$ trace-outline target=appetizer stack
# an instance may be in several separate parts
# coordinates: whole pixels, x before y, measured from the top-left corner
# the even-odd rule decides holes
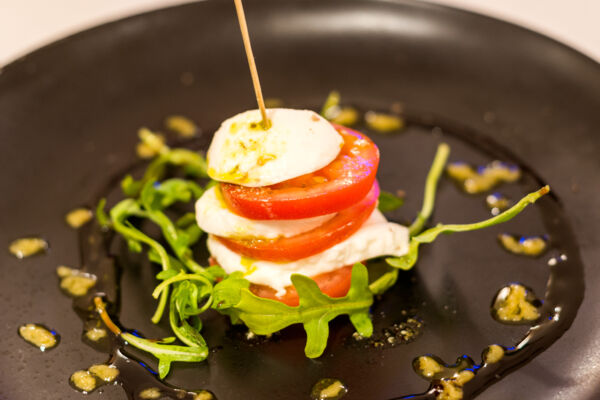
[[[199,226],[209,234],[207,244],[213,261],[227,272],[242,271],[246,279],[252,283],[251,290],[258,296],[279,300],[289,305],[298,305],[298,296],[291,283],[291,274],[302,274],[315,280],[322,292],[332,297],[344,297],[350,286],[351,268],[354,263],[384,255],[401,256],[407,253],[409,237],[407,229],[400,225],[388,222],[377,208],[379,187],[375,178],[379,161],[379,152],[375,144],[363,134],[331,123],[311,110],[269,109],[267,126],[261,125],[261,113],[257,110],[247,111],[224,121],[215,134],[207,155],[209,177],[220,183],[206,191],[196,204],[196,217]]]

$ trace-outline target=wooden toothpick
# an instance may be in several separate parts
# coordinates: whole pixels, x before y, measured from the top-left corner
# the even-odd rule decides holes
[[[242,2],[242,0],[234,0],[239,23],[245,49],[252,79],[253,84],[258,105],[261,113],[262,119],[261,123],[264,129],[268,129],[268,120],[264,101],[261,88],[256,65],[251,46],[246,20]]]

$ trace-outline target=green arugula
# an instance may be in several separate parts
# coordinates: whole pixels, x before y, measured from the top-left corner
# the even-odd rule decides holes
[[[550,186],[545,186],[537,191],[530,193],[523,198],[511,208],[496,216],[480,222],[468,224],[439,224],[435,227],[429,229],[411,238],[408,253],[401,257],[387,258],[386,262],[393,267],[398,269],[407,270],[413,267],[417,260],[418,256],[418,249],[420,244],[433,242],[439,235],[445,233],[466,232],[486,228],[508,221],[513,218],[529,205],[534,203],[541,197],[550,192]]]
[[[339,109],[339,106],[341,98],[339,91],[331,91],[325,101],[320,112],[321,116],[328,119],[335,113],[335,110]]]
[[[202,232],[195,223],[188,225],[187,230],[178,228],[163,211],[167,207],[171,206],[174,202],[184,202],[186,203],[199,198],[204,191],[195,182],[178,179],[171,179],[161,184],[157,184],[153,181],[146,182],[141,192],[140,201],[146,213],[147,217],[161,228],[162,233],[179,260],[190,270],[202,273],[203,269],[193,258],[191,247],[198,240]]]
[[[319,357],[323,352],[327,343],[329,331],[329,322],[336,317],[342,315],[349,315],[350,320],[360,335],[366,337],[371,336],[373,329],[369,314],[369,308],[373,302],[373,295],[368,286],[368,275],[366,267],[360,263],[353,265],[350,290],[347,295],[341,298],[332,298],[322,293],[315,281],[305,276],[296,274],[292,275],[292,282],[299,296],[299,305],[295,307],[288,306],[278,301],[262,298],[251,293],[243,279],[236,275],[233,282],[227,284],[229,292],[226,296],[220,295],[217,309],[222,310],[230,308],[237,318],[245,323],[252,332],[261,335],[266,335],[279,331],[288,326],[299,323],[303,325],[307,335],[305,350],[306,356],[310,358]]]
[[[129,333],[121,333],[121,338],[128,343],[141,350],[148,352],[158,359],[158,367],[159,377],[162,379],[166,377],[170,369],[171,362],[175,361],[184,362],[199,362],[205,360],[209,354],[207,345],[201,346],[183,346],[162,344],[146,339],[140,338]]]
[[[382,213],[394,211],[400,207],[404,204],[404,198],[398,196],[392,193],[381,190],[378,200],[378,208]]]
[[[450,152],[449,146],[442,142],[438,147],[426,179],[423,204],[421,210],[414,221],[409,228],[409,236],[413,236],[417,234],[422,230],[433,211],[438,183],[441,177]],[[376,295],[381,295],[395,284],[398,278],[398,269],[390,267],[391,269],[370,284],[370,290]]]
[[[409,230],[410,237],[417,234],[422,230],[433,211],[438,183],[442,174],[450,152],[450,148],[447,144],[443,143],[438,146],[431,168],[426,179],[424,199],[421,211],[418,214],[414,222],[410,225]]]
[[[200,153],[190,150],[182,148],[172,149],[166,145],[162,145],[159,155],[150,162],[143,176],[140,180],[136,180],[130,175],[126,175],[121,183],[121,187],[126,196],[131,197],[137,197],[146,183],[152,181],[159,181],[165,176],[168,165],[182,167],[184,172],[188,176],[198,178],[207,178],[207,163],[204,157]],[[145,133],[140,135],[142,142],[154,147],[157,141],[156,134],[155,134],[146,129]]]

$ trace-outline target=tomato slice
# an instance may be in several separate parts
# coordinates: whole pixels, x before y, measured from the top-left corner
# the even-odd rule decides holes
[[[308,257],[319,253],[346,239],[359,229],[372,213],[376,205],[379,194],[379,187],[376,181],[367,195],[356,204],[351,207],[341,211],[322,225],[309,231],[290,237],[283,237],[275,239],[259,239],[255,238],[241,239],[236,239],[217,237],[223,244],[236,253],[255,259],[268,261],[281,262],[292,261]]]
[[[337,158],[321,170],[270,186],[252,188],[226,183],[220,183],[224,199],[228,207],[239,215],[252,219],[296,219],[313,217],[337,212],[351,206],[367,195],[374,182],[379,162],[379,151],[376,145],[366,136],[356,131],[334,124],[335,129],[343,136],[344,144]]]
[[[333,271],[317,275],[312,278],[317,284],[322,292],[327,295],[334,298],[343,297],[347,294],[351,284],[351,279],[352,265],[337,269]],[[299,306],[299,297],[296,290],[293,286],[286,287],[286,293],[280,297],[276,296],[276,291],[272,288],[268,286],[262,285],[251,284],[250,291],[260,297],[280,301],[290,306]]]

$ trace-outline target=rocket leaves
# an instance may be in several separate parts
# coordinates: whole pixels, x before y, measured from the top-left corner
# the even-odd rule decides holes
[[[121,183],[121,187],[125,195],[132,198],[137,197],[146,183],[152,181],[160,181],[165,175],[167,171],[167,167],[171,165],[181,167],[186,175],[196,178],[207,178],[207,163],[204,157],[197,152],[183,148],[178,148],[172,149],[162,143],[158,156],[153,159],[148,166],[143,176],[140,180],[136,180],[130,175],[125,176]],[[148,130],[142,130],[140,135],[141,143],[154,147],[156,146],[156,135]]]
[[[239,277],[234,277],[231,283],[226,284],[227,279],[217,285],[216,290],[222,283],[235,292],[223,297],[238,300],[235,304],[223,303],[217,308],[223,310],[227,308],[253,332],[260,335],[266,335],[276,332],[294,324],[302,324],[307,334],[305,353],[307,357],[312,358],[320,357],[326,347],[329,334],[329,322],[336,317],[343,315],[349,315],[351,322],[361,336],[367,337],[371,336],[373,329],[369,314],[369,308],[373,302],[373,295],[368,286],[368,275],[366,267],[361,263],[353,265],[350,290],[347,295],[341,298],[332,298],[322,293],[315,281],[305,276],[296,274],[292,275],[292,282],[298,293],[300,304],[294,308],[278,301],[262,298],[255,295],[248,289]]]
[[[418,249],[420,244],[433,242],[440,234],[446,234],[458,232],[464,232],[482,229],[501,223],[508,221],[516,216],[529,205],[534,203],[541,197],[550,192],[550,186],[545,186],[540,189],[527,195],[512,207],[498,215],[483,221],[469,224],[440,224],[421,233],[411,237],[408,253],[401,257],[386,258],[386,262],[393,267],[398,269],[407,270],[413,267],[417,260],[418,256]]]
[[[403,205],[404,201],[403,197],[398,196],[392,193],[381,190],[378,200],[378,208],[382,213],[394,211]]]
[[[167,375],[170,369],[170,364],[175,361],[184,362],[199,362],[205,360],[208,355],[208,347],[171,345],[167,344],[161,344],[154,341],[138,337],[128,333],[121,333],[122,339],[137,348],[153,355],[158,359],[158,368],[159,376],[162,380]]]

